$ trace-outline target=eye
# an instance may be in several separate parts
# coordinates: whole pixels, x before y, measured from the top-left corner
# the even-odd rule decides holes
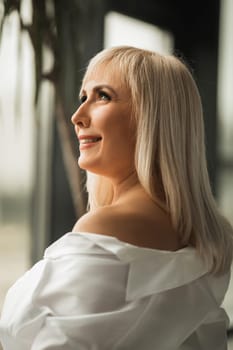
[[[109,101],[111,100],[111,97],[104,91],[100,90],[98,93],[100,100]]]
[[[80,104],[82,104],[86,101],[87,97],[86,95],[82,95],[81,97],[80,95]]]

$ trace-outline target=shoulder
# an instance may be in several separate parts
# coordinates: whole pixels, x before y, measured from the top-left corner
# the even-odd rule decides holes
[[[73,232],[84,232],[100,234],[116,237],[118,239],[127,243],[142,247],[165,250],[176,250],[180,248],[178,235],[173,230],[168,218],[155,212],[154,215],[150,215],[141,210],[135,210],[119,206],[101,207],[92,212],[87,213],[78,220],[73,229]]]
[[[112,207],[105,207],[96,209],[95,211],[89,212],[82,216],[76,223],[73,229],[74,232],[87,232],[115,236],[119,238],[120,232],[125,231],[125,224],[126,226],[128,221],[129,223],[133,217],[133,216],[125,213],[118,208],[110,206]]]

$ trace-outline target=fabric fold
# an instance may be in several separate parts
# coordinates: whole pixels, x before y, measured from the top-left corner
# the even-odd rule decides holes
[[[88,233],[73,233],[68,234],[67,238],[74,234],[82,237],[86,241],[92,242],[106,251],[116,255],[121,261],[129,263],[128,281],[126,294],[128,300],[139,298],[156,293],[159,293],[170,289],[179,287],[191,282],[201,277],[208,272],[208,270],[194,248],[190,247],[184,248],[178,251],[168,251],[145,248],[138,247],[121,241],[114,237]]]
[[[6,298],[0,323],[0,337],[4,350],[43,350],[47,349],[72,350],[80,349],[123,350],[149,350],[153,349],[180,350],[191,348],[196,350],[207,349],[220,350],[219,344],[226,344],[225,331],[228,320],[225,311],[220,307],[229,283],[229,273],[218,278],[210,274],[194,248],[189,247],[173,252],[138,247],[121,241],[114,237],[91,233],[77,233],[71,232],[66,234],[46,249],[43,259],[35,265],[11,287]],[[218,339],[212,334],[216,332]],[[210,342],[209,334],[213,335]]]

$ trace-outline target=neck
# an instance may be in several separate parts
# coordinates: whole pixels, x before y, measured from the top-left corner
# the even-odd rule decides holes
[[[112,203],[115,204],[122,200],[124,197],[128,195],[131,190],[140,189],[142,189],[142,187],[139,182],[137,175],[135,171],[134,171],[131,173],[126,177],[117,182],[113,182],[113,190],[114,196],[113,194],[113,199]]]

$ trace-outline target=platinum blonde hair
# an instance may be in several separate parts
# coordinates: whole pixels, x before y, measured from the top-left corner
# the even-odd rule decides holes
[[[136,120],[137,128],[135,159],[135,167],[141,184],[152,199],[165,209],[171,217],[174,228],[180,233],[181,242],[185,245],[193,244],[212,272],[217,274],[221,274],[229,270],[232,261],[233,249],[233,231],[231,226],[218,210],[211,191],[206,162],[203,115],[201,99],[195,82],[186,66],[177,57],[170,55],[164,56],[157,53],[132,47],[122,46],[103,50],[90,61],[84,80],[88,78],[89,74],[100,67],[117,71],[122,81],[131,90],[133,116]],[[110,181],[104,177],[87,173],[87,188],[89,195],[90,210],[105,205],[111,204],[113,193]]]

